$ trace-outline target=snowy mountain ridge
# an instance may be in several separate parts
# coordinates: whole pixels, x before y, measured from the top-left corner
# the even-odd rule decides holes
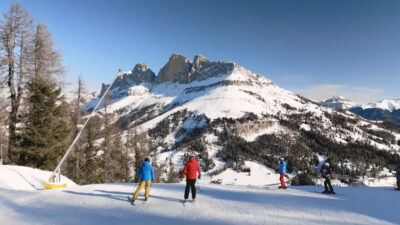
[[[341,96],[335,96],[333,97],[320,102],[323,106],[331,108],[335,108],[346,109],[351,108],[358,105],[357,103],[353,102],[349,99],[345,97]]]
[[[390,111],[391,113],[393,110],[397,110],[400,109],[400,99],[394,99],[390,100],[382,100],[378,102],[374,103],[370,103],[361,105],[360,107],[364,109],[375,108],[377,108]]]
[[[321,105],[331,108],[349,109],[351,108],[360,107],[363,109],[367,109],[376,108],[393,112],[391,111],[396,110],[400,109],[400,99],[389,99],[381,100],[375,103],[359,104],[356,103],[345,97],[341,96],[335,96],[333,97],[328,99],[320,102]]]
[[[379,120],[395,122],[400,123],[400,99],[384,100],[375,103],[361,104],[357,104],[346,98],[342,97],[334,97],[327,100],[319,102],[322,105],[331,108],[336,108],[348,110],[365,118],[371,120]]]

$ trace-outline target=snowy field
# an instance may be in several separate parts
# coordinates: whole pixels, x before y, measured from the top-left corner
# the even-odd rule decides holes
[[[182,204],[184,184],[153,184],[150,195],[150,200],[145,203],[141,200],[144,196],[140,195],[136,205],[132,206],[127,200],[127,196],[131,194],[136,184],[101,184],[81,186],[72,186],[65,189],[53,190],[14,190],[3,184],[8,181],[1,178],[0,199],[0,224],[400,224],[400,192],[395,191],[390,187],[336,188],[337,195],[324,195],[319,193],[323,188],[316,186],[294,187],[282,191],[275,186],[254,187],[246,186],[216,185],[206,184],[210,180],[200,180],[198,187],[198,195],[196,203]],[[4,166],[0,166],[0,178],[9,173],[4,171]]]

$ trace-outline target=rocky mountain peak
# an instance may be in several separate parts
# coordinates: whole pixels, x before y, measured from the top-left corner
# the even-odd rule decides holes
[[[149,82],[149,83],[154,82],[156,77],[153,71],[144,63],[139,63],[135,65],[130,76],[131,80],[136,83],[140,83]]]
[[[200,65],[200,64],[209,62],[209,61],[205,56],[199,55],[195,55],[193,63],[195,65]]]
[[[165,66],[161,69],[157,77],[157,83],[172,82],[188,83],[188,75],[192,66],[192,64],[190,60],[183,56],[178,54],[173,54],[169,59],[169,60]]]
[[[136,64],[132,71],[128,71],[120,74],[118,77],[115,81],[110,90],[117,89],[122,90],[126,90],[134,84],[145,83],[150,83],[154,82],[156,77],[154,73],[151,69],[148,68],[147,64],[143,63],[139,63],[137,64]],[[100,95],[101,97],[107,88],[108,88],[109,84],[104,84],[103,82],[101,91]],[[119,93],[118,95],[113,97],[118,97]],[[121,94],[124,95],[126,94]]]
[[[185,57],[177,54],[173,54],[170,58],[168,62],[160,71],[157,77],[157,83],[172,82],[189,83],[196,80],[202,80],[224,74],[226,74],[233,70],[235,65],[233,62],[218,62],[210,61],[205,57],[201,55],[195,55],[193,63]]]
[[[148,70],[149,69],[146,63],[140,62],[138,63],[134,66],[134,67],[132,71],[133,73],[141,71],[143,72]]]

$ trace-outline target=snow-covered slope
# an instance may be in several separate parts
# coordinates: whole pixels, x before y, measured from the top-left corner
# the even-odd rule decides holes
[[[0,218],[1,224],[13,225],[32,224],[303,224],[307,225],[316,224],[399,224],[400,218],[398,211],[400,207],[399,192],[389,188],[335,188],[337,195],[324,195],[320,193],[322,188],[306,186],[279,190],[276,186],[262,187],[241,187],[205,184],[200,180],[196,203],[190,203],[182,204],[184,184],[153,184],[150,193],[150,199],[147,203],[142,202],[143,192],[139,197],[134,207],[126,199],[134,191],[135,184],[100,184],[74,187],[61,190],[43,191],[14,191],[0,188]]]
[[[52,172],[35,169],[29,167],[6,165],[0,165],[0,188],[16,190],[22,190],[26,191],[37,190],[43,190],[43,184],[47,181],[50,176]],[[70,187],[77,186],[74,182],[63,176],[62,177],[63,182],[67,183],[67,186]]]

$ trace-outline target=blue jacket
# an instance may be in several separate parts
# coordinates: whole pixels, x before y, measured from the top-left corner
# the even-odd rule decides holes
[[[138,178],[139,176],[140,181],[144,181],[155,180],[154,171],[153,167],[151,166],[150,162],[146,161],[145,160],[137,173]]]
[[[396,179],[399,180],[400,180],[400,165],[397,169],[396,174]]]
[[[279,173],[286,173],[286,167],[287,163],[288,162],[284,161],[280,163],[279,168]]]

